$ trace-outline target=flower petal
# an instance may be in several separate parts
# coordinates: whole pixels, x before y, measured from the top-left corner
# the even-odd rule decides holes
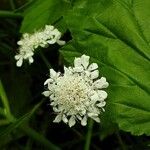
[[[57,113],[61,111],[56,107],[53,107],[53,111]],[[51,102],[51,104],[52,104],[52,103]],[[53,103],[53,105],[54,105],[54,104]]]
[[[91,71],[90,77],[91,75],[91,79],[95,79],[98,78],[99,74],[99,72],[100,71],[96,70],[92,72]]]
[[[106,102],[104,101],[101,102],[96,105],[99,107],[104,107],[106,104]]]
[[[45,25],[45,30],[52,31],[54,28],[54,26],[50,25]]]
[[[61,40],[57,40],[56,42],[60,45],[65,45],[66,42]]]
[[[33,63],[34,61],[33,57],[29,57],[29,64]]]
[[[16,63],[17,67],[21,67],[23,63],[23,58],[20,58]]]
[[[58,74],[53,70],[55,69],[50,69],[50,77],[53,78]]]
[[[96,80],[93,84],[95,88],[99,89],[103,88],[107,88],[109,85],[109,83],[107,82],[105,77],[101,77],[101,79]]]
[[[30,57],[34,55],[35,54],[31,51],[27,51],[25,55],[24,54],[24,59],[28,59]]]
[[[99,123],[100,123],[100,118],[98,117],[93,116],[92,118],[91,116],[92,119]]]
[[[98,92],[98,97],[99,95],[100,100],[102,100],[106,99],[108,95],[105,91],[101,90],[96,91]]]
[[[53,81],[54,80],[50,78],[48,79],[44,82],[44,86],[45,85],[49,83],[52,83]]]
[[[75,117],[73,116],[71,116],[69,120],[69,127],[71,127],[75,125],[76,121],[75,122]]]
[[[17,60],[21,58],[21,55],[19,54],[17,55],[15,55],[15,59]]]
[[[49,44],[53,44],[56,43],[56,39],[49,39],[51,40],[47,40],[48,45]]]
[[[16,43],[19,45],[23,45],[23,41],[21,40]]]
[[[86,126],[87,124],[87,116],[84,116],[82,120],[81,119],[81,124],[82,126]]]
[[[67,75],[72,75],[73,73],[71,69],[72,68],[68,68],[64,66],[64,74]]]
[[[96,92],[90,97],[92,101],[93,102],[97,102],[95,101],[99,100],[99,96],[97,92]]]
[[[62,119],[65,124],[66,122],[67,124],[68,120],[65,114],[64,116],[63,114]]]
[[[91,57],[84,55],[82,55],[81,58],[81,62],[85,69],[87,69],[87,68],[89,64],[89,58]]]
[[[72,69],[76,72],[82,72],[83,71],[83,67],[82,66],[80,67],[76,67]]]
[[[53,121],[53,122],[57,123],[61,122],[62,118],[62,114],[58,114]]]
[[[92,71],[98,68],[98,67],[97,63],[92,63],[88,68],[89,71]]]
[[[74,63],[74,64],[75,69],[77,67],[81,67],[81,58],[75,58]]]
[[[44,91],[42,94],[47,97],[51,96],[50,95],[50,91]]]
[[[88,115],[89,117],[98,116],[98,114],[97,113],[89,112]]]

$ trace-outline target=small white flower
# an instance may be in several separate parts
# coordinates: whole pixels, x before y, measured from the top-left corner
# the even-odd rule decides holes
[[[105,77],[98,78],[99,75],[98,66],[96,63],[89,64],[89,61],[90,57],[85,55],[80,56],[82,57],[76,58],[75,57],[74,63],[74,67],[64,67],[64,74],[59,73],[56,72],[52,69],[50,69],[50,78],[45,81],[44,85],[47,85],[47,90],[43,93],[45,96],[50,98],[50,104],[53,108],[54,111],[57,115],[53,122],[58,122],[62,121],[67,124],[71,127],[75,125],[75,124],[78,119],[81,123],[81,125],[86,126],[88,117],[89,117],[96,121],[96,122],[100,122],[100,120],[99,116],[102,111],[104,111],[104,107],[106,104],[105,100],[107,97],[107,93],[101,89],[106,88],[107,88],[109,84],[108,83]]]
[[[48,25],[46,25],[44,29],[40,31],[36,31],[35,33],[31,34],[27,33],[23,34],[23,36],[21,40],[16,43],[20,46],[19,49],[18,53],[15,57],[16,61],[17,60],[16,64],[18,67],[22,66],[23,62],[23,60],[28,60],[30,64],[33,63],[34,59],[33,61],[34,50],[38,48],[39,47],[46,47],[50,44],[58,43],[60,45],[64,45],[65,43],[65,41],[60,40],[61,36],[61,32],[58,31],[58,29],[55,29],[54,26]]]

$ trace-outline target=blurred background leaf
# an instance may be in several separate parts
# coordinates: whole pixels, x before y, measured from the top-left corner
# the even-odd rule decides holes
[[[24,19],[22,23],[21,30],[21,32],[32,32],[36,30],[37,29],[43,28],[46,24],[55,24],[56,27],[59,27],[59,29],[62,33],[63,32],[66,30],[65,25],[63,21],[63,17],[65,13],[69,10],[70,6],[70,3],[63,0],[59,0],[55,1],[51,0],[47,0],[41,1],[42,0],[38,0],[34,2],[29,8],[25,10],[24,15]]]

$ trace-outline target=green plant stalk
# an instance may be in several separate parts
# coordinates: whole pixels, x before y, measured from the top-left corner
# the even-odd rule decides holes
[[[14,0],[9,0],[10,4],[12,10],[15,10],[15,5]]]
[[[6,125],[10,124],[10,121],[5,119],[1,119],[0,122],[0,126]]]
[[[31,128],[27,126],[22,126],[19,128],[23,131],[30,137],[34,140],[42,144],[44,144],[42,145],[49,149],[56,150],[60,150],[60,148],[55,145],[48,140],[42,135],[37,132]]]
[[[120,145],[122,150],[127,150],[127,149],[121,138],[120,133],[119,135],[119,131],[115,133],[117,134],[116,135]]]
[[[11,122],[15,119],[14,118],[11,113],[10,110],[9,104],[6,94],[4,90],[3,85],[0,79],[0,97],[4,106],[4,112],[8,120]]]
[[[87,134],[86,137],[85,145],[84,146],[84,150],[90,150],[90,146],[91,142],[92,134],[94,121],[91,119],[89,121]]]
[[[1,115],[5,116],[5,112],[3,108],[0,108],[0,115]]]
[[[0,10],[0,18],[17,18],[15,19],[20,18],[24,17],[19,13],[15,13],[11,11]]]
[[[32,150],[32,146],[33,142],[31,138],[30,137],[27,141],[26,145],[24,149],[25,150]]]
[[[23,10],[27,8],[28,6],[34,2],[34,0],[28,0],[27,2],[18,8],[14,10],[14,12],[18,12]]]
[[[51,66],[49,62],[41,50],[39,50],[39,53],[43,61],[49,70],[51,67]]]

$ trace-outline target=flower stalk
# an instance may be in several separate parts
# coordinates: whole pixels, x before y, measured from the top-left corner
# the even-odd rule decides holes
[[[86,134],[86,139],[85,143],[84,150],[90,150],[90,146],[92,137],[92,134],[94,122],[92,119],[89,119],[88,127],[87,136]]]
[[[10,11],[0,10],[0,18],[8,18],[21,19],[23,17],[22,14],[13,12],[14,11]]]

